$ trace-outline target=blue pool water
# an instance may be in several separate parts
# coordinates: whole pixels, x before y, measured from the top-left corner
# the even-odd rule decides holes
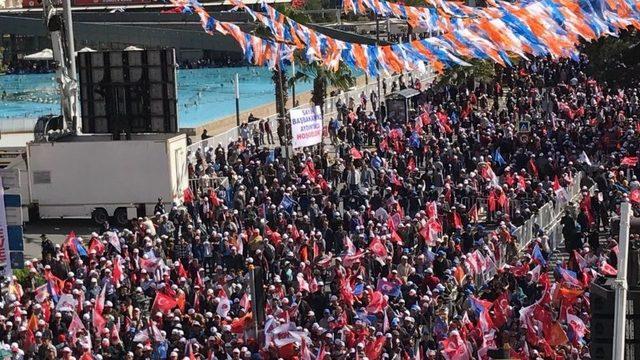
[[[179,70],[177,74],[178,82],[178,95],[179,125],[183,127],[193,127],[220,118],[235,114],[234,75],[238,72],[240,87],[240,107],[241,111],[266,104],[274,101],[274,86],[271,79],[272,73],[265,67],[239,67],[237,68],[216,68],[185,70]],[[56,83],[53,74],[34,74],[32,75],[0,75],[0,118],[33,118],[43,115],[60,113],[60,108]],[[300,93],[312,89],[312,83],[300,82],[296,84],[296,91]],[[5,91],[7,96],[2,96]]]

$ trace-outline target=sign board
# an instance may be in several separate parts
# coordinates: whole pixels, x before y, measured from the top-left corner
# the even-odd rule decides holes
[[[520,120],[522,121],[518,121],[518,132],[523,133],[529,133],[531,130],[531,125],[530,121],[524,120]]]
[[[24,251],[23,230],[22,226],[7,226],[7,237],[9,244],[9,249],[11,252],[16,251]]]
[[[23,223],[23,218],[22,209],[19,207],[6,207],[5,210],[6,216],[6,220],[8,225],[20,225],[20,227]]]
[[[10,258],[11,268],[13,269],[22,268],[24,265],[24,255],[23,251],[11,251],[10,254]]]
[[[16,189],[20,188],[20,174],[18,169],[2,169],[0,172],[0,176],[2,179],[2,184],[4,189]]]
[[[319,106],[316,106],[311,108],[293,109],[290,112],[292,136],[292,145],[293,149],[319,144],[322,140],[323,127],[321,110]]]

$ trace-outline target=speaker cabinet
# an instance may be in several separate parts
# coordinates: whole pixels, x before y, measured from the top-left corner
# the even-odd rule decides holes
[[[116,136],[122,133],[174,133],[178,131],[177,116],[177,99],[175,51],[171,49],[159,50],[87,52],[78,53],[80,80],[80,93],[82,117],[82,132],[87,133],[110,133]]]
[[[612,351],[615,311],[615,292],[613,287],[614,279],[608,279],[604,284],[592,283],[590,290],[590,300],[592,317],[590,327],[591,341],[590,346],[592,360],[608,360],[612,359]],[[640,355],[640,290],[636,290],[632,289],[627,292],[627,309],[625,331],[625,358],[630,359],[637,359]]]

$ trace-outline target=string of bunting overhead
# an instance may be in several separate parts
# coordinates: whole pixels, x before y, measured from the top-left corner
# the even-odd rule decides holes
[[[395,18],[405,20],[414,28],[419,28],[431,32],[441,31],[445,29],[449,30],[465,25],[467,19],[478,16],[475,8],[457,3],[440,0],[428,0],[429,7],[420,7],[406,6],[402,4],[390,2],[383,0],[343,0],[343,13],[366,14],[368,9],[377,16],[388,18]]]
[[[258,66],[267,66],[272,69],[280,62],[291,61],[295,47],[291,44],[285,43],[263,38],[249,34],[241,30],[240,27],[230,22],[219,21],[211,16],[198,1],[190,0],[171,0],[173,5],[183,13],[194,13],[199,16],[201,25],[205,32],[211,35],[216,32],[233,37],[235,41],[239,44],[247,61]]]
[[[353,70],[363,70],[370,76],[408,71],[426,71],[427,64],[439,72],[450,66],[469,65],[465,60],[473,58],[490,60],[505,66],[511,65],[509,55],[516,55],[525,59],[530,56],[577,57],[576,47],[580,40],[591,41],[600,37],[614,35],[630,26],[640,29],[640,3],[633,0],[539,0],[516,4],[493,0],[488,8],[475,8],[441,0],[429,0],[432,8],[418,8],[389,3],[383,0],[344,0],[343,10],[363,12],[369,9],[382,16],[394,16],[417,22],[427,17],[413,16],[419,9],[422,13],[437,14],[438,35],[405,43],[386,45],[370,45],[347,42],[333,38],[301,24],[279,12],[269,4],[262,2],[262,12],[253,11],[240,0],[231,0],[236,9],[242,9],[269,30],[272,39],[265,39],[244,32],[235,24],[216,20],[207,13],[199,2],[192,0],[172,0],[175,5],[199,15],[203,29],[211,34],[215,31],[231,36],[238,42],[248,62],[257,65],[266,65],[272,68],[283,62],[292,62],[295,49],[301,51],[309,63],[316,62],[330,70],[336,70],[341,61]]]

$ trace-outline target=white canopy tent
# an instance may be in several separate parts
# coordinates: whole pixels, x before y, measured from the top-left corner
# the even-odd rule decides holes
[[[81,49],[76,52],[76,53],[87,52],[97,52],[97,50],[95,50],[89,47],[85,47]]]
[[[47,48],[35,53],[27,55],[26,55],[23,60],[42,61],[49,61],[54,60],[54,57],[52,49]]]

